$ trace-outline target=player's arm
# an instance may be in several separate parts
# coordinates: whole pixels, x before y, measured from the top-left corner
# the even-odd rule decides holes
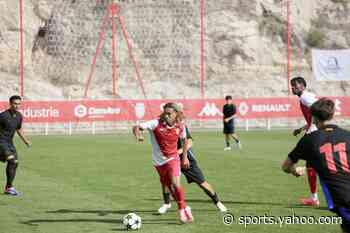
[[[132,131],[133,134],[138,141],[142,141],[144,140],[143,133],[144,130],[153,130],[157,127],[158,123],[158,120],[152,120],[150,121],[146,121],[148,122],[141,123],[135,126],[133,126]]]
[[[182,168],[187,169],[188,169],[190,165],[189,162],[187,155],[187,152],[190,147],[189,146],[189,139],[185,138],[184,137],[184,142],[182,146],[182,153],[183,151],[182,156],[183,154],[182,158],[181,163]]]
[[[189,143],[189,139],[187,134],[187,130],[188,130],[186,126],[183,126],[182,130],[179,136],[179,139],[183,141],[182,146],[182,150],[181,167],[184,169],[188,169],[190,165],[189,162],[187,154],[188,149],[190,148]]]
[[[303,167],[296,167],[292,160],[289,158],[288,158],[283,162],[282,166],[282,170],[286,173],[289,173],[297,177],[301,176],[305,174],[305,168]]]
[[[225,118],[224,119],[225,122],[227,122],[234,118],[235,116],[236,115],[232,115],[232,116]]]
[[[135,137],[137,139],[135,140],[142,141],[144,140],[143,134],[142,136],[142,132],[144,129],[138,125],[134,126],[133,125],[132,132]]]
[[[188,143],[187,150],[192,147],[193,143],[193,141],[190,137],[188,140]],[[179,155],[183,153],[183,148],[179,148],[181,149],[178,149],[178,153]]]
[[[16,130],[16,131],[18,135],[27,147],[30,147],[31,145],[30,139],[29,141],[28,139],[25,135],[22,128],[19,129]]]
[[[298,135],[304,131],[306,131],[308,127],[307,123],[306,125],[305,125],[302,127],[294,130],[293,132],[293,136],[297,136]]]

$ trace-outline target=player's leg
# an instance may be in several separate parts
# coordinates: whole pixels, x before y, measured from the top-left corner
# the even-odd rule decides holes
[[[221,212],[226,212],[227,210],[227,209],[219,199],[218,195],[217,194],[210,184],[206,181],[205,181],[200,184],[198,184],[201,189],[210,197],[213,202]]]
[[[167,163],[168,167],[168,172],[170,182],[171,180],[170,190],[172,193],[177,203],[180,220],[181,222],[185,223],[192,222],[193,218],[190,207],[186,205],[184,189],[182,187],[180,183],[180,163],[179,159],[173,159]]]
[[[232,138],[236,143],[239,149],[240,148],[241,150],[241,143],[238,136],[235,131],[235,125],[234,121],[233,121],[230,126],[231,128],[230,127],[231,133],[231,135],[230,135]]]
[[[230,143],[230,137],[231,139],[230,134],[225,133],[224,136],[225,134],[225,139],[226,147],[224,148],[225,152],[227,150],[231,150]]]
[[[206,181],[202,171],[198,165],[198,164],[195,158],[194,152],[190,148],[188,151],[188,157],[190,164],[190,165],[189,169],[183,169],[181,170],[189,184],[193,182],[194,182],[208,195],[219,210],[223,212],[227,211],[226,207],[220,202],[217,194],[210,184]]]
[[[15,178],[18,165],[17,155],[15,151],[11,150],[12,151],[7,151],[5,152],[7,164],[6,169],[6,179],[7,177],[6,185],[4,193],[7,194],[17,196],[15,195],[19,195],[19,194],[13,186],[13,182]]]
[[[350,233],[350,212],[348,208],[340,207],[337,208],[331,211],[337,213],[338,216],[342,218],[341,228],[344,233]]]
[[[161,214],[165,214],[168,210],[169,209],[171,208],[170,197],[171,194],[169,188],[166,186],[162,184],[161,185],[163,197],[163,200],[164,202],[162,206],[158,209],[158,213]]]
[[[303,205],[314,206],[319,206],[319,201],[317,191],[317,174],[315,170],[307,163],[306,165],[307,169],[308,185],[309,183],[310,193],[310,197],[308,198],[301,198],[300,201]]]
[[[234,134],[231,134],[232,139],[237,143],[238,148],[241,148],[242,147],[241,144],[240,140],[237,134],[236,133],[232,133]]]

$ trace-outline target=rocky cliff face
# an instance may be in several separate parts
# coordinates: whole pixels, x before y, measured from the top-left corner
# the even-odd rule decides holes
[[[109,4],[113,1],[103,0],[25,0],[24,21],[25,47],[24,51],[25,95],[27,99],[53,99],[82,98],[101,33],[101,28],[105,28],[104,38],[97,60],[88,94],[91,98],[113,98],[112,91],[112,19],[116,27],[117,98],[144,98],[139,83],[136,78],[134,64],[130,54],[134,57],[148,98],[200,98],[200,8],[199,1],[189,0],[123,0],[115,1],[120,7],[119,15],[123,17],[121,24],[117,18],[108,17],[104,27],[103,23]],[[287,92],[286,71],[286,1],[274,0],[206,0],[205,9],[204,36],[206,97],[219,98],[229,93],[236,97],[257,96],[285,96]],[[309,0],[307,1],[292,1],[292,63],[293,75],[302,75],[307,78],[313,91],[320,95],[350,95],[350,89],[347,82],[327,83],[316,82],[311,76],[311,64],[310,51],[311,47],[326,48],[350,48],[350,5],[348,0]],[[3,0],[0,3],[0,98],[7,98],[10,94],[18,92],[19,61],[19,1]],[[125,33],[132,48],[128,50]]]

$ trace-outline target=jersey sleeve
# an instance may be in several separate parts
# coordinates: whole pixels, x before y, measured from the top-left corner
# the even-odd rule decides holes
[[[186,127],[187,126],[183,125],[181,127],[181,131],[179,137],[181,139],[186,139],[187,138]]]
[[[293,163],[297,163],[299,159],[303,160],[307,160],[307,155],[310,155],[310,150],[309,137],[310,136],[306,135],[302,138],[300,139],[296,146],[288,155],[288,156],[292,161]]]
[[[23,117],[20,113],[19,122],[17,126],[17,130],[20,130],[22,127]]]
[[[191,134],[190,133],[190,132],[187,126],[185,126],[186,136],[187,139],[193,139]]]
[[[312,104],[317,101],[316,95],[310,92],[306,92],[306,91],[300,96],[300,100],[302,104],[308,107],[311,107]]]
[[[158,122],[160,121],[157,120],[153,120],[145,122],[139,124],[139,127],[145,130],[153,130],[158,126]]]

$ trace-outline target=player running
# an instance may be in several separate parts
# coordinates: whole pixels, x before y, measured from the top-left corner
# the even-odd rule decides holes
[[[305,130],[306,134],[310,133],[316,129],[315,125],[312,122],[312,118],[310,108],[313,103],[317,101],[316,95],[310,92],[306,91],[306,87],[307,85],[305,79],[301,77],[296,77],[291,80],[291,85],[293,94],[298,96],[301,110],[306,122],[306,124],[302,127],[294,130],[293,135],[296,136]],[[301,198],[300,200],[301,204],[309,206],[319,206],[320,203],[317,192],[317,174],[315,170],[306,163],[308,180],[310,190],[310,194],[309,198]]]
[[[312,118],[318,129],[310,134],[305,134],[299,141],[294,149],[289,154],[287,158],[283,163],[282,168],[286,173],[290,173],[297,177],[304,174],[301,169],[295,166],[299,159],[307,161],[311,168],[315,169],[329,192],[330,196],[326,195],[327,202],[332,202],[332,211],[338,214],[342,219],[342,227],[345,232],[350,232],[350,168],[349,164],[350,158],[350,132],[333,125],[328,123],[333,117],[335,109],[333,100],[323,98],[315,102],[311,107]]]
[[[18,165],[18,155],[15,147],[13,143],[13,139],[15,132],[16,132],[25,144],[29,147],[31,144],[29,140],[25,136],[22,130],[22,114],[18,110],[21,104],[21,100],[22,100],[20,96],[15,95],[11,96],[9,100],[10,108],[0,114],[0,161],[7,162],[6,171],[6,176],[7,180],[4,193],[8,195],[16,196],[20,194],[13,185],[13,182],[15,178]]]
[[[193,218],[190,207],[186,205],[184,191],[180,184],[180,160],[177,149],[177,144],[179,137],[184,140],[183,148],[187,148],[188,141],[186,137],[186,132],[183,125],[181,123],[182,117],[182,113],[177,105],[173,103],[167,103],[163,108],[163,113],[161,114],[159,119],[146,122],[133,127],[133,134],[139,141],[143,141],[143,137],[140,131],[149,130],[153,152],[153,163],[160,177],[160,182],[170,190],[178,205],[178,211],[181,223],[188,223],[193,221]],[[187,158],[187,151],[184,149],[184,158],[181,162],[184,168],[189,168],[189,162]]]
[[[236,107],[233,103],[232,100],[232,96],[229,95],[225,97],[226,103],[223,107],[223,132],[225,136],[226,148],[225,146],[224,151],[231,150],[230,142],[231,138],[237,143],[238,148],[242,149],[241,148],[241,143],[239,139],[237,134],[235,132],[234,118],[236,114]]]
[[[206,180],[198,164],[192,148],[193,143],[193,139],[189,131],[187,126],[185,126],[186,134],[188,141],[187,157],[189,161],[189,168],[187,169],[182,168],[181,170],[186,178],[188,183],[195,182],[211,199],[218,209],[222,212],[226,212],[228,210],[219,199],[217,194],[210,184]],[[171,208],[170,197],[170,192],[166,187],[162,185],[163,197],[164,203],[158,210],[159,214],[164,214]],[[182,161],[183,158],[183,140],[179,139],[177,147],[178,149],[178,153]]]

